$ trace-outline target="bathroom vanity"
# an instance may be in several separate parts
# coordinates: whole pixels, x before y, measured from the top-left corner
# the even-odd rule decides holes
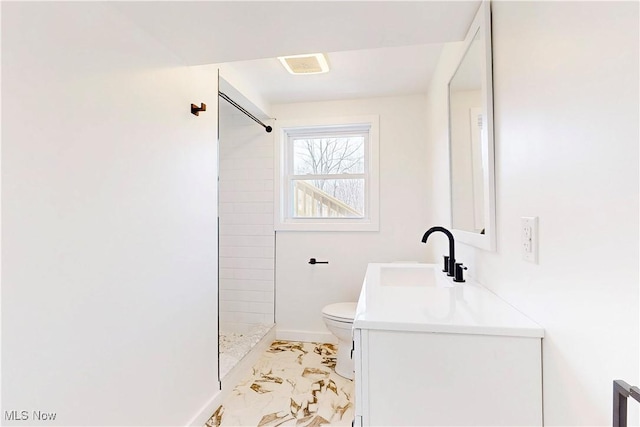
[[[441,266],[430,264],[389,263],[368,265],[354,321],[354,345],[356,404],[355,426],[383,425],[406,426],[449,425],[542,426],[542,374],[541,345],[544,331],[541,327],[481,285],[469,279],[464,283],[456,283],[441,270]]]

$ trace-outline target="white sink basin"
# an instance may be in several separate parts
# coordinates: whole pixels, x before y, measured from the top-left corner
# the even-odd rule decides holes
[[[387,286],[418,287],[452,287],[454,285],[445,279],[445,274],[440,271],[438,266],[430,264],[402,264],[396,266],[392,264],[380,267],[380,286]]]
[[[521,337],[544,337],[544,329],[468,276],[465,283],[456,283],[443,272],[441,264],[413,263],[406,263],[372,263],[368,264],[356,311],[353,327],[357,329],[370,329],[392,331],[451,333]]]

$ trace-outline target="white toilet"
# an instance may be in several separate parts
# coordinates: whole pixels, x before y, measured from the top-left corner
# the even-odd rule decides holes
[[[357,303],[349,302],[347,303],[337,303],[328,305],[323,308],[322,313],[325,324],[331,333],[338,338],[338,345],[337,360],[335,370],[338,375],[349,379],[353,379],[354,373],[354,363],[351,356],[352,342],[352,330],[356,309]]]

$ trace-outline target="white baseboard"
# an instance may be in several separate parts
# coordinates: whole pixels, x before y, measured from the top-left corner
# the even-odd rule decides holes
[[[200,427],[204,426],[211,416],[223,403],[240,380],[246,375],[261,356],[276,338],[275,327],[272,327],[265,335],[236,366],[235,365],[222,380],[222,390],[218,391],[186,425],[188,427]]]
[[[284,330],[276,329],[276,340],[293,341],[309,342],[330,343],[337,344],[338,342],[337,338],[329,332],[318,332],[295,330]]]
[[[201,409],[186,425],[188,427],[201,427],[205,425],[208,420],[211,416],[222,403],[223,399],[221,391],[217,391]]]

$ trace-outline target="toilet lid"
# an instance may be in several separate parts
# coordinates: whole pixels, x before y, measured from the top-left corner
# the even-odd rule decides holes
[[[353,322],[355,315],[357,303],[351,302],[346,303],[336,303],[325,306],[322,311],[324,316],[338,320]]]

